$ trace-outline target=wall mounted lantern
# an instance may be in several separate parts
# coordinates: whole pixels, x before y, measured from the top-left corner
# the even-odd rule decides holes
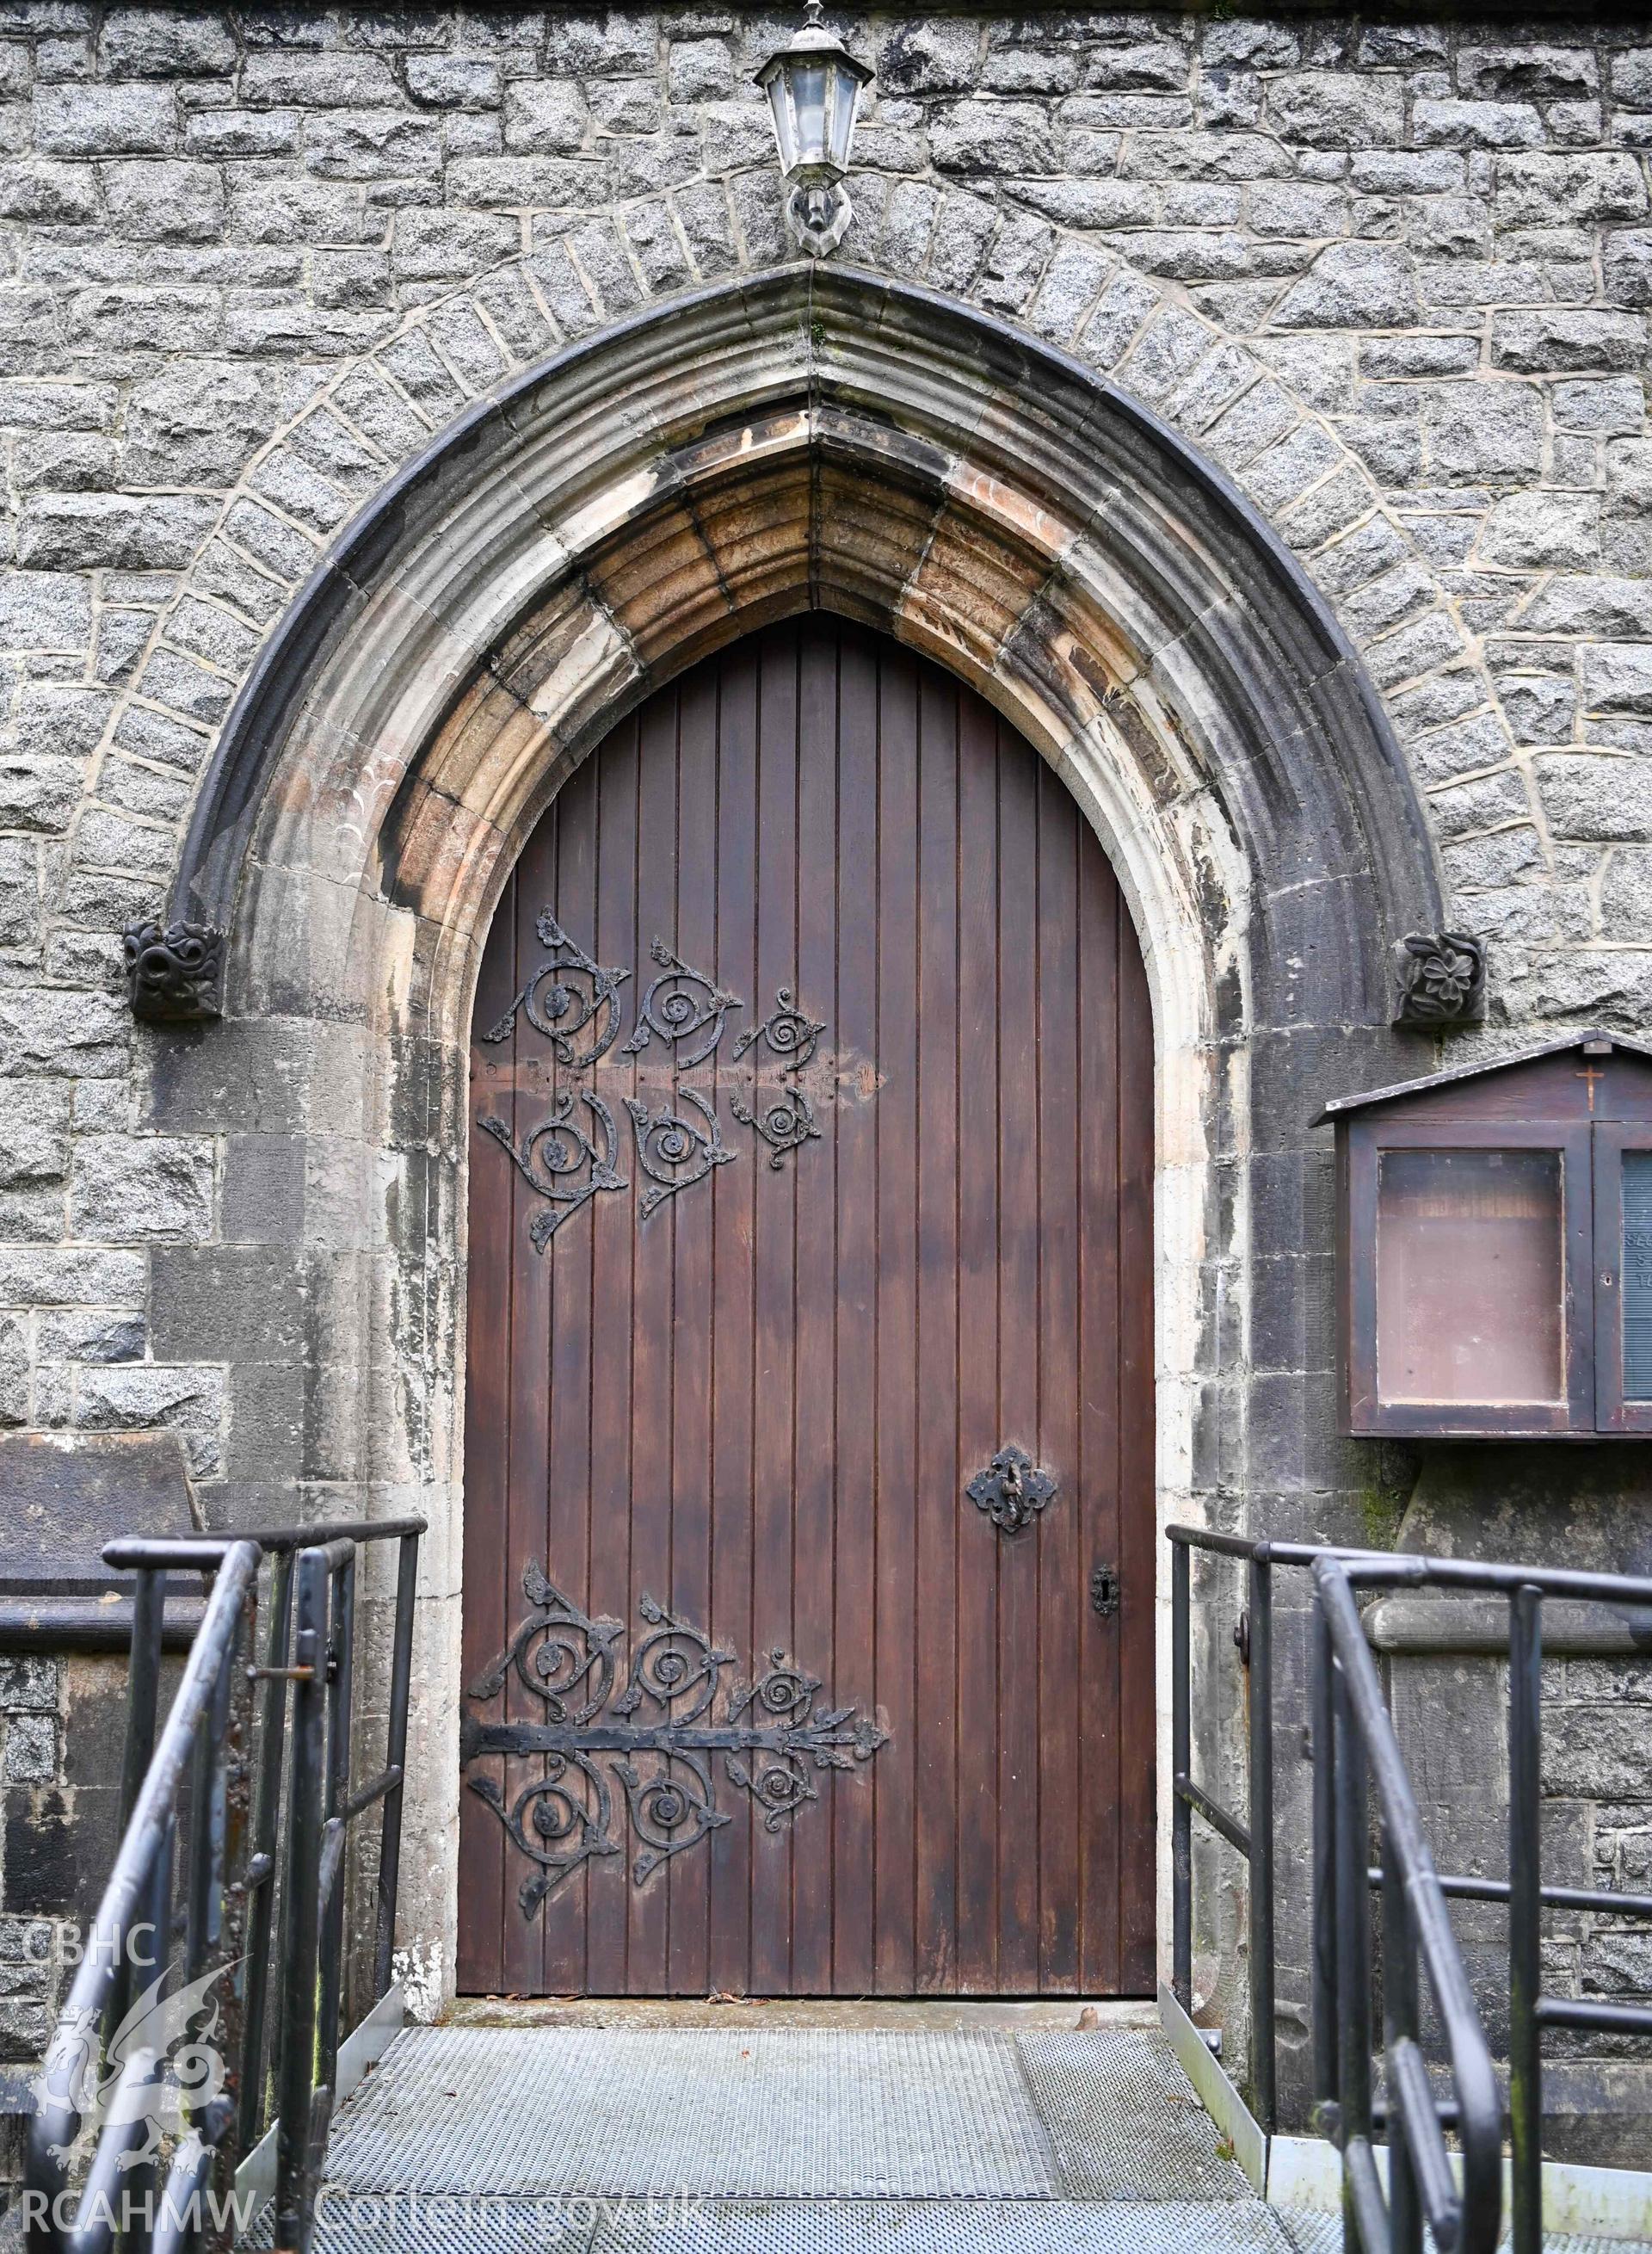
[[[837,38],[821,24],[822,0],[807,0],[807,20],[788,46],[771,56],[755,79],[769,99],[783,176],[790,189],[786,207],[788,223],[802,248],[812,257],[824,257],[840,243],[853,215],[849,198],[841,183],[848,168],[858,101],[873,72],[847,52]]]
[[[1354,1435],[1590,1438],[1652,1432],[1652,1052],[1616,1034],[1586,1032],[1500,1063],[1453,1071],[1328,1105],[1320,1121],[1334,1124],[1337,1150],[1339,1345],[1347,1431]]]

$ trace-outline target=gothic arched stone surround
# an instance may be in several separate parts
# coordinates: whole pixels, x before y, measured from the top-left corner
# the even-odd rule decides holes
[[[1415,790],[1356,658],[1300,569],[1232,486],[1152,414],[1076,363],[945,299],[849,270],[789,268],[696,291],[612,326],[485,397],[401,472],[336,543],[271,638],[228,720],[195,807],[172,912],[228,928],[222,1022],[157,1034],[150,1054],[152,1122],[286,1137],[301,1158],[289,1236],[305,1278],[304,1338],[266,1373],[271,1476],[374,1509],[420,1505],[432,1518],[416,1793],[410,1914],[437,1987],[452,1962],[463,1257],[463,1082],[474,973],[494,903],[516,853],[561,780],[628,705],[704,652],[774,616],[820,603],[889,631],[960,673],[1011,718],[1066,778],[1117,865],[1144,943],[1158,1043],[1160,1510],[1326,1531],[1360,1473],[1332,1441],[1328,1245],[1307,1124],[1326,1096],[1401,1074],[1388,1024],[1387,947],[1441,920],[1433,857]],[[269,1516],[268,1496],[238,1480],[236,1508]]]

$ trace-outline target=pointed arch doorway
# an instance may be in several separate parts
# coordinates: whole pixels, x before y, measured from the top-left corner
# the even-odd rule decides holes
[[[1070,795],[1021,737],[953,676],[891,640],[815,612],[737,642],[652,696],[572,774],[529,839],[494,918],[472,1022],[458,1987],[466,1992],[814,1995],[1145,1993],[1153,1980],[1152,1037],[1141,955],[1110,866]]]

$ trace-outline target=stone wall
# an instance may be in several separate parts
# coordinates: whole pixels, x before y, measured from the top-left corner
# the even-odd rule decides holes
[[[374,1488],[340,1396],[314,1382],[341,1285],[316,1215],[345,1198],[288,1133],[282,1046],[232,1085],[206,1032],[134,1027],[121,986],[117,930],[161,904],[204,760],[262,641],[340,525],[475,396],[555,349],[678,289],[788,258],[766,114],[749,75],[794,21],[767,10],[151,9],[0,5],[0,411],[12,542],[0,586],[0,1419],[46,1431],[175,1430],[209,1522],[354,1503]],[[931,286],[1060,346],[1157,410],[1226,469],[1298,552],[1368,662],[1427,802],[1456,923],[1492,941],[1492,1046],[1567,1022],[1642,1027],[1652,988],[1652,460],[1643,384],[1652,296],[1652,36],[1631,9],[1559,18],[1390,22],[1307,10],[1269,19],[1137,12],[894,12],[841,21],[878,75],[859,135],[845,261]],[[1346,1532],[1346,1471],[1286,1432],[1252,1513],[1289,1494],[1293,1528]],[[1247,1340],[1251,1401],[1328,1358],[1293,1270],[1272,1335]],[[1548,1459],[1512,1541],[1566,1522],[1567,1468]],[[306,1209],[310,1256],[271,1261]]]
[[[784,21],[766,12],[98,8],[27,3],[0,9],[1,400],[13,566],[0,584],[7,695],[0,817],[0,1418],[45,1427],[176,1427],[203,1482],[250,1471],[222,1363],[179,1362],[166,1332],[192,1265],[164,1248],[213,1242],[227,1211],[281,1194],[270,1152],[194,1136],[136,1137],[116,929],[159,901],[211,735],[270,626],[331,531],[479,387],[654,293],[786,255],[766,113],[746,77]],[[1642,379],[1652,282],[1652,50],[1626,17],[1463,30],[1312,16],[1278,22],[1056,12],[855,20],[846,27],[879,73],[860,136],[850,258],[960,294],[1079,350],[1199,437],[1279,521],[1368,658],[1429,797],[1460,922],[1494,940],[1494,1017],[1509,1028],[1581,1017],[1640,1025],[1652,989],[1652,461]]]

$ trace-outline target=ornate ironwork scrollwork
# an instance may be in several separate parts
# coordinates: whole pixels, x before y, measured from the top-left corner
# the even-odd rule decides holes
[[[601,1191],[626,1189],[629,1179],[617,1172],[618,1132],[610,1106],[594,1094],[582,1089],[578,1093],[598,1123],[603,1146],[600,1152],[574,1118],[575,1091],[564,1092],[549,1116],[524,1133],[520,1146],[514,1143],[508,1125],[494,1116],[480,1117],[479,1126],[501,1144],[533,1190],[553,1203],[531,1215],[528,1232],[536,1251],[542,1254],[557,1228],[571,1214]]]
[[[122,935],[130,1004],[135,1015],[150,1020],[187,1020],[214,1017],[220,1011],[220,984],[224,934],[215,927],[183,920],[164,925],[151,917],[127,925]]]
[[[536,928],[540,941],[552,958],[537,968],[498,1022],[481,1039],[495,1044],[507,1038],[519,1012],[550,1041],[559,1061],[573,1070],[592,1067],[612,1046],[620,1028],[619,988],[632,976],[628,968],[604,968],[568,936],[548,907],[540,912]],[[574,1045],[588,1026],[593,1029],[590,1045],[579,1052]],[[570,982],[570,978],[589,982],[589,991]]]
[[[788,1071],[800,1070],[812,1060],[820,1037],[827,1029],[826,1021],[813,1021],[796,1007],[791,988],[778,988],[775,1007],[760,1025],[750,1026],[741,1032],[732,1053],[737,1061],[760,1039]]]
[[[711,1054],[721,1039],[727,1012],[745,1007],[739,998],[718,989],[709,976],[684,963],[657,935],[651,943],[650,955],[661,971],[646,990],[633,1033],[622,1054],[639,1054],[655,1036],[677,1051],[673,1061],[677,1071],[691,1070]],[[683,1045],[698,1040],[690,1053],[683,1053]]]
[[[742,1124],[751,1126],[771,1150],[770,1166],[776,1169],[782,1167],[786,1154],[822,1134],[802,1091],[788,1087],[769,1093],[758,1089],[759,1102],[755,1110],[747,1106],[737,1092],[729,1094],[730,1109]]]
[[[543,1758],[546,1771],[508,1799],[499,1777],[486,1769],[468,1775],[469,1787],[497,1814],[512,1842],[534,1865],[517,1894],[526,1917],[581,1864],[621,1852],[613,1828],[616,1802],[602,1765],[606,1760],[620,1786],[635,1846],[630,1876],[641,1886],[662,1865],[732,1820],[717,1801],[718,1772],[760,1810],[766,1830],[779,1831],[818,1790],[816,1774],[868,1762],[888,1740],[878,1724],[849,1706],[815,1712],[820,1684],[775,1648],[751,1684],[732,1681],[719,1716],[717,1703],[734,1654],[645,1594],[638,1609],[649,1631],[634,1644],[622,1692],[615,1696],[622,1622],[583,1613],[531,1563],[522,1579],[531,1607],[499,1659],[469,1687],[470,1701],[491,1703],[514,1677],[545,1710],[541,1722],[483,1721],[467,1713],[461,1729],[461,1762],[467,1769],[487,1758]]]
[[[703,1128],[666,1102],[651,1117],[646,1105],[632,1096],[624,1099],[634,1124],[639,1162],[654,1186],[643,1194],[639,1205],[639,1217],[645,1222],[665,1200],[707,1178],[715,1167],[734,1162],[738,1154],[723,1145],[713,1102],[694,1088],[679,1088],[678,1102],[695,1107],[706,1123]]]
[[[762,1087],[760,1081],[754,1084],[750,1104],[738,1093],[730,1093],[730,1108],[738,1120],[752,1128],[769,1147],[771,1168],[780,1169],[787,1154],[821,1135],[810,1104],[800,1088],[785,1083],[777,1090]],[[774,1007],[761,1023],[742,1032],[732,1052],[736,1061],[760,1041],[778,1061],[784,1083],[795,1077],[812,1060],[827,1022],[813,1020],[796,1006],[792,988],[778,988]]]
[[[967,1494],[1002,1532],[1014,1536],[1042,1512],[1057,1493],[1057,1483],[1052,1474],[1034,1466],[1029,1455],[1012,1444],[1000,1450],[987,1466],[969,1481]]]

